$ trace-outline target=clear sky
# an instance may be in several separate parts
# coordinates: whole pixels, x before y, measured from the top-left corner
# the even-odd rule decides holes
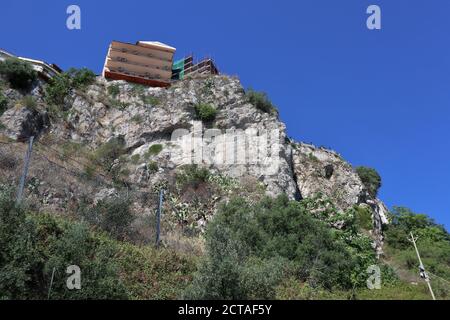
[[[19,55],[45,60],[59,65],[63,68],[86,66],[100,74],[110,41],[158,40],[176,47],[178,58],[192,52],[198,56],[213,55],[221,72],[239,76],[244,86],[266,91],[279,109],[282,120],[286,122],[289,135],[295,139],[335,149],[354,165],[366,165],[376,168],[384,179],[380,195],[389,207],[396,205],[409,207],[416,212],[427,213],[450,230],[450,63],[450,0],[260,0],[256,1],[234,0],[219,1],[191,0],[154,1],[150,0],[104,1],[66,0],[3,0],[0,9],[0,47]],[[71,3],[81,6],[82,30],[72,32],[66,28],[66,9]],[[369,31],[366,26],[366,8],[372,4],[380,5],[382,12],[382,30]]]

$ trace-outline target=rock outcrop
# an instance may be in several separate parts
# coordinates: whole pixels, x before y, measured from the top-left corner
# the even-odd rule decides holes
[[[15,140],[22,140],[27,139],[31,136],[36,136],[38,135],[47,129],[50,123],[48,115],[19,105],[19,106],[8,109],[0,118],[0,123],[2,123],[4,127],[6,135]]]
[[[129,161],[129,183],[139,187],[146,187],[158,184],[165,180],[184,164],[195,162],[225,176],[239,179],[249,175],[264,185],[268,195],[273,196],[285,193],[292,199],[308,198],[320,193],[333,201],[338,210],[344,211],[356,205],[369,205],[373,212],[375,246],[380,253],[382,245],[382,224],[387,223],[386,215],[387,209],[380,200],[370,198],[361,180],[350,165],[336,152],[308,144],[294,142],[287,138],[285,125],[279,119],[277,114],[264,112],[249,102],[238,78],[224,76],[215,76],[184,80],[167,89],[138,87],[122,81],[109,82],[100,78],[84,92],[76,91],[67,99],[64,121],[53,121],[48,134],[60,141],[70,141],[84,144],[93,149],[115,138],[120,138],[127,152],[125,156]],[[13,107],[6,111],[0,119],[3,126],[1,133],[12,139],[19,140],[43,131],[49,126],[49,118],[43,110],[30,110],[24,107]],[[203,123],[197,118],[194,106],[200,103],[212,105],[218,111],[214,121]],[[95,191],[95,201],[116,193],[109,187]],[[256,133],[257,139],[240,140],[241,134]],[[108,91],[111,86],[118,88],[119,93],[113,97]],[[249,152],[256,148],[262,149],[269,156],[256,152]],[[149,149],[157,144],[159,152],[149,153]],[[180,142],[188,142],[187,152]],[[232,144],[237,141],[241,141],[237,148]],[[158,164],[150,169],[150,162]],[[9,92],[12,100],[15,92]]]

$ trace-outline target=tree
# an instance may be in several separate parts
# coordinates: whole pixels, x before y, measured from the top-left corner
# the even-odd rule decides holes
[[[376,198],[378,194],[378,191],[382,184],[381,177],[375,169],[367,167],[361,166],[356,168],[356,171],[361,180],[366,188],[368,192],[371,197]]]
[[[275,289],[287,276],[293,276],[301,281],[309,283],[312,287],[329,289],[334,288],[350,288],[356,283],[353,279],[353,271],[362,271],[367,261],[361,261],[359,253],[367,251],[366,242],[362,245],[356,243],[346,244],[337,232],[333,232],[325,223],[312,217],[305,204],[287,200],[287,196],[281,196],[276,199],[267,198],[253,206],[242,199],[238,198],[221,207],[214,218],[207,227],[206,236],[207,255],[201,264],[192,284],[185,293],[187,298],[196,299],[274,299]],[[369,242],[369,251],[373,253]]]
[[[16,89],[28,89],[31,85],[37,78],[37,74],[32,65],[27,62],[21,60],[17,58],[7,58],[6,60],[0,63],[0,74],[4,75],[12,87]]]

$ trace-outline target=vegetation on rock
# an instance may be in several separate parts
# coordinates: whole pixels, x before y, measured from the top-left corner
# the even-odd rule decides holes
[[[381,178],[380,176],[376,170],[372,168],[360,166],[356,168],[356,171],[371,197],[376,198],[378,193],[378,191],[381,186]]]
[[[8,58],[0,63],[0,74],[4,76],[11,86],[12,88],[24,90],[29,88],[33,82],[37,79],[37,74],[32,65],[27,62],[21,60],[17,58]]]
[[[217,114],[217,112],[216,108],[209,104],[201,103],[194,105],[194,110],[195,108],[196,115],[201,121],[206,122],[210,122],[214,120]]]
[[[260,110],[267,113],[271,113],[276,112],[276,108],[269,99],[266,93],[254,91],[253,89],[249,88],[246,92],[246,96],[249,102],[255,106]]]

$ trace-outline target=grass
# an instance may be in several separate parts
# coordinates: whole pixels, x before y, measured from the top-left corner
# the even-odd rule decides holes
[[[138,154],[136,154],[131,157],[131,162],[135,165],[139,164],[140,159],[140,155]]]
[[[246,93],[246,97],[251,104],[252,104],[258,109],[264,112],[269,113],[274,113],[278,110],[276,108],[269,99],[266,93],[254,91],[253,89],[249,88]]]
[[[141,124],[143,121],[143,119],[141,115],[136,115],[132,117],[131,120],[132,121],[138,124]]]
[[[157,162],[153,161],[152,161],[147,164],[147,167],[150,173],[156,173],[159,169]]]
[[[120,93],[120,89],[119,85],[115,84],[113,84],[108,87],[108,93],[114,98],[116,98]]]
[[[148,150],[145,154],[145,158],[148,159],[153,156],[158,156],[156,155],[160,154],[163,149],[163,146],[160,144],[155,144],[151,146],[150,146]]]
[[[217,113],[217,109],[211,105],[203,103],[199,103],[199,104],[194,105],[194,107],[197,118],[204,122],[210,122],[214,120],[215,120]]]
[[[26,95],[28,96],[23,97],[20,102],[23,106],[31,110],[35,110],[38,104],[36,98],[32,97],[34,96]]]
[[[160,104],[160,101],[157,97],[151,96],[142,95],[142,99],[143,103],[147,105],[156,106]]]
[[[64,158],[69,158],[75,155],[76,156],[82,155],[86,153],[85,146],[81,143],[79,143],[71,141],[66,141],[61,145],[62,153]]]

